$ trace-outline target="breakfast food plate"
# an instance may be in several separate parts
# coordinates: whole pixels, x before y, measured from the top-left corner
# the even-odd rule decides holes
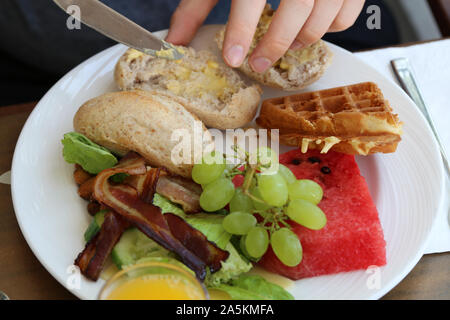
[[[347,51],[330,44],[335,57],[332,64],[321,79],[306,89],[311,91],[368,81],[376,82],[404,124],[404,133],[396,153],[372,155],[368,157],[357,157],[357,161],[378,210],[386,242],[386,266],[376,269],[371,269],[303,279],[297,281],[288,289],[296,299],[377,299],[384,295],[406,276],[422,256],[436,214],[444,195],[443,170],[437,146],[425,121],[412,102],[399,87]],[[80,276],[80,282],[74,281],[73,260],[84,246],[83,233],[90,221],[85,209],[86,203],[77,196],[77,188],[73,181],[73,166],[66,163],[62,157],[61,139],[66,132],[73,131],[73,116],[80,106],[88,100],[107,92],[117,91],[113,75],[115,63],[127,48],[121,45],[116,45],[87,60],[66,75],[44,96],[30,116],[20,136],[13,159],[12,178],[12,194],[16,215],[25,239],[41,263],[58,281],[81,299],[96,299],[104,283],[101,279],[94,283]],[[207,49],[219,53],[213,40],[219,26],[206,26],[201,29],[191,45],[195,48]],[[264,87],[263,99],[287,95],[283,91]],[[156,33],[163,38],[167,31]]]

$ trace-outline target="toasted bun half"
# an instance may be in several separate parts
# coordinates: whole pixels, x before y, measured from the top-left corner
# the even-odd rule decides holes
[[[332,53],[324,41],[320,40],[308,47],[298,50],[293,50],[289,49],[273,66],[264,73],[258,73],[253,71],[249,65],[248,58],[268,29],[271,22],[274,11],[269,4],[267,4],[260,19],[248,54],[243,63],[239,68],[246,75],[264,85],[288,91],[293,91],[301,89],[316,81],[321,77],[332,61]],[[215,39],[218,46],[222,51],[225,32],[225,26],[217,34]]]
[[[259,104],[262,91],[258,85],[247,86],[236,72],[222,63],[211,53],[207,51],[196,51],[191,48],[183,48],[184,54],[183,58],[179,60],[169,60],[143,54],[133,49],[129,49],[119,60],[115,69],[115,82],[121,90],[139,89],[149,91],[156,91],[167,96],[173,97],[187,109],[196,115],[208,126],[221,129],[235,128],[243,126],[254,118]]]
[[[209,132],[199,119],[176,101],[166,96],[161,96],[154,92],[134,91],[119,92],[108,93],[90,100],[81,106],[75,116],[73,122],[75,130],[84,135],[96,143],[120,155],[124,155],[127,151],[134,151],[146,158],[150,165],[167,168],[170,172],[190,178],[194,160],[194,138],[202,144],[203,151],[213,141]],[[187,150],[191,153],[185,156],[186,161],[181,161],[180,150]],[[189,149],[181,149],[181,142],[189,144]]]

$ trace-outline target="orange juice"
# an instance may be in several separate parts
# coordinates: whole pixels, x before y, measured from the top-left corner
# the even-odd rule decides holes
[[[205,300],[205,293],[199,287],[194,285],[188,280],[175,275],[146,275],[141,277],[132,279],[114,288],[107,298],[109,300]]]
[[[204,300],[208,298],[208,294],[202,283],[198,281],[192,273],[186,269],[174,264],[153,261],[134,265],[115,274],[106,284],[99,295],[99,299],[114,300]]]

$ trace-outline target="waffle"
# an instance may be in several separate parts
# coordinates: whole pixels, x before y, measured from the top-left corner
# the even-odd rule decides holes
[[[302,93],[284,97],[274,98],[263,101],[260,114],[256,121],[259,126],[269,129],[279,129],[280,142],[287,145],[300,147],[303,153],[310,149],[320,149],[323,154],[331,150],[344,153],[366,155],[379,152],[388,153],[395,151],[402,135],[402,123],[398,121],[398,116],[392,113],[392,109],[376,84],[371,82],[366,82],[347,86],[312,92]]]

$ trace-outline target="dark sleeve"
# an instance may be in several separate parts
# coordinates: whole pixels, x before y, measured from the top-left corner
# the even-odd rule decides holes
[[[62,75],[81,62],[104,49],[116,43],[82,24],[80,30],[69,30],[66,26],[68,15],[59,8],[51,0],[0,0],[0,52],[11,57],[20,62],[46,72],[57,75]],[[104,0],[103,2],[149,30],[153,31],[168,28],[171,14],[178,4],[178,0],[128,0],[124,1],[110,0]]]

